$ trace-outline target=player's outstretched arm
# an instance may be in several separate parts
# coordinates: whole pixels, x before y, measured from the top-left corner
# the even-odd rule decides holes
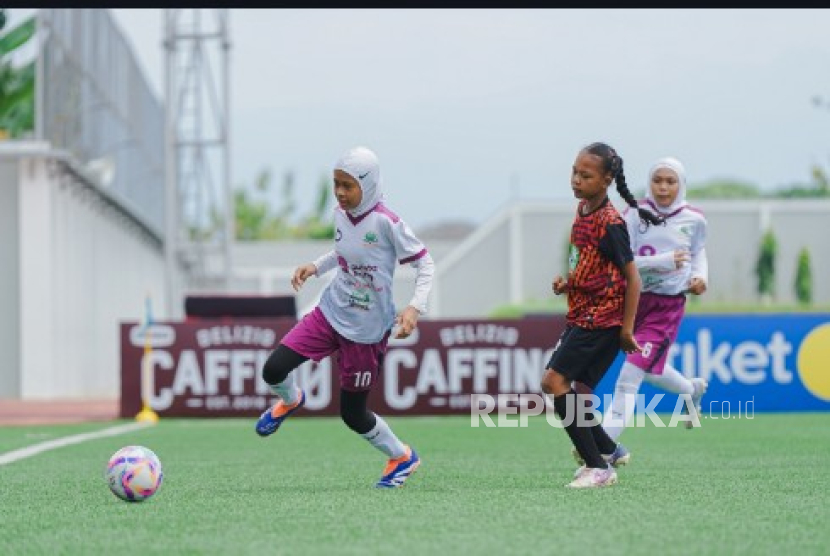
[[[291,283],[295,291],[299,291],[299,290],[307,279],[317,273],[317,267],[312,263],[308,263],[301,266],[296,269],[292,278]]]
[[[396,339],[407,338],[415,330],[420,313],[415,307],[408,305],[396,317],[395,323],[397,330],[395,334]]]
[[[560,295],[568,291],[568,285],[567,281],[561,275],[557,275],[554,279],[552,283],[552,287],[553,291],[556,295]]]

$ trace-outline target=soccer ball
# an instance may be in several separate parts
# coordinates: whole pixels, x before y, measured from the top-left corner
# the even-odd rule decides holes
[[[147,499],[154,495],[160,488],[163,478],[161,462],[154,452],[148,448],[141,446],[134,445],[124,447],[113,454],[108,463],[105,472],[105,478],[112,493],[122,500],[129,502],[139,502]]]

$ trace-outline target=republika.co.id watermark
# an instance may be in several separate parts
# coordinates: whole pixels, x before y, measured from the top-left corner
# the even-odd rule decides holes
[[[603,423],[603,414],[600,410],[600,398],[594,394],[578,394],[569,396],[566,400],[566,414],[563,420],[555,412],[552,401],[546,403],[545,395],[533,393],[517,394],[471,394],[471,427],[480,427],[482,422],[485,427],[527,427],[529,418],[544,414],[547,422],[552,426],[562,428],[576,420],[578,426],[585,426],[598,421]],[[697,412],[690,394],[679,394],[668,421],[654,410],[665,395],[661,393],[652,396],[647,400],[644,394],[626,394],[625,405],[635,410],[625,426],[644,427],[649,420],[656,427],[675,427],[681,424],[691,423],[692,427],[701,427],[701,419],[754,419],[754,396],[747,402],[738,402],[737,413],[729,401],[707,401]],[[608,411],[605,424],[622,426],[623,415]],[[611,407],[612,394],[604,394],[602,407]]]

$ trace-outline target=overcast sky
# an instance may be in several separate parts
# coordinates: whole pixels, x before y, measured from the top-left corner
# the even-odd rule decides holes
[[[388,204],[415,228],[446,219],[465,219],[479,224],[500,210],[512,198],[573,200],[569,187],[570,167],[579,148],[597,139],[610,143],[623,156],[631,188],[642,188],[650,162],[668,154],[683,160],[691,183],[726,177],[754,183],[765,189],[808,180],[811,164],[830,165],[830,110],[813,106],[813,96],[830,96],[830,10],[786,9],[567,9],[336,9],[231,9],[232,174],[234,184],[251,184],[260,170],[270,167],[276,180],[289,169],[296,173],[300,213],[311,209],[319,180],[342,151],[360,143],[375,150],[380,158]],[[116,9],[111,12],[128,37],[155,90],[163,93],[162,9]]]

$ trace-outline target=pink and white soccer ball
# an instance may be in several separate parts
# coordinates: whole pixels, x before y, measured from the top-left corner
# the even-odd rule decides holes
[[[158,491],[162,483],[163,477],[161,462],[153,451],[143,446],[131,445],[122,448],[112,455],[105,471],[105,477],[109,487],[113,494],[124,501],[133,502],[138,502],[148,499]]]

